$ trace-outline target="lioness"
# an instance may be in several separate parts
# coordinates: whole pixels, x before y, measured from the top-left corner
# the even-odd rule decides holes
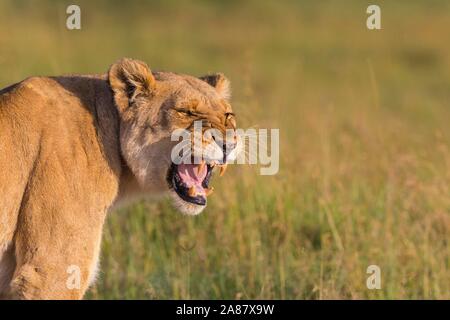
[[[178,209],[185,214],[197,214],[205,208],[207,195],[211,192],[209,181],[214,166],[223,166],[223,162],[214,161],[175,165],[171,160],[171,150],[177,142],[171,141],[171,132],[179,127],[190,130],[194,121],[201,120],[205,126],[220,130],[235,129],[235,119],[229,101],[229,82],[222,74],[210,75],[199,78],[167,72],[151,72],[145,62],[124,58],[112,65],[107,74],[82,76],[32,77],[0,91],[0,297],[14,299],[80,299],[95,278],[103,225],[107,213],[115,206],[135,195],[169,193]],[[81,271],[80,286],[68,286],[69,266],[75,266]],[[206,145],[226,158],[228,151],[224,152],[223,144],[212,139]],[[228,146],[225,150],[233,150],[234,145]]]

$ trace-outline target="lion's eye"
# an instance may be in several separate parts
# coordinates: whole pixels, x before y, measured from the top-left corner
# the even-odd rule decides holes
[[[189,116],[193,117],[191,116],[195,116],[195,113],[190,110],[182,109],[177,109],[176,111],[180,114]]]
[[[186,115],[191,117],[198,116],[197,109],[197,108],[199,104],[199,100],[195,99],[190,100],[190,101],[183,103],[182,104],[180,107],[176,108],[176,111],[180,114]]]

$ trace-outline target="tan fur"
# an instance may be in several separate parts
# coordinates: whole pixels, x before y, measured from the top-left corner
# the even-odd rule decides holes
[[[224,115],[232,109],[226,101],[229,82],[220,74],[203,80],[194,77],[162,72],[151,72],[144,62],[123,58],[112,66],[108,74],[95,76],[33,77],[0,91],[0,296],[4,298],[23,299],[81,299],[94,277],[99,253],[102,229],[107,211],[136,195],[153,195],[170,191],[165,178],[171,162],[170,152],[175,142],[170,141],[170,133],[177,128],[187,128],[200,114],[221,130],[234,125],[234,118],[230,123]],[[81,269],[81,288],[69,289],[66,284],[69,276],[67,270],[73,264]],[[176,199],[176,206],[184,213],[193,214],[202,210]]]

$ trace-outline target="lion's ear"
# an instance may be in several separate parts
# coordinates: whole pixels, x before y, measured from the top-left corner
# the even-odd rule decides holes
[[[141,94],[150,96],[155,86],[155,80],[148,66],[144,62],[127,58],[123,58],[112,65],[109,70],[108,75],[109,83],[114,93],[114,99],[120,111],[124,111],[137,96]]]
[[[200,77],[200,79],[206,82],[216,89],[220,96],[225,99],[229,99],[231,95],[230,83],[228,79],[221,73],[216,73],[218,74],[207,75]]]

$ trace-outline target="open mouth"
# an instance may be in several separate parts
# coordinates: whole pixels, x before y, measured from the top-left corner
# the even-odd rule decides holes
[[[208,164],[204,161],[200,164],[172,164],[168,172],[167,180],[170,188],[174,190],[180,198],[187,202],[205,207],[207,201],[207,197],[212,193],[213,188],[209,186],[210,181],[215,164]],[[225,165],[221,166],[221,175],[222,175],[226,167]]]

